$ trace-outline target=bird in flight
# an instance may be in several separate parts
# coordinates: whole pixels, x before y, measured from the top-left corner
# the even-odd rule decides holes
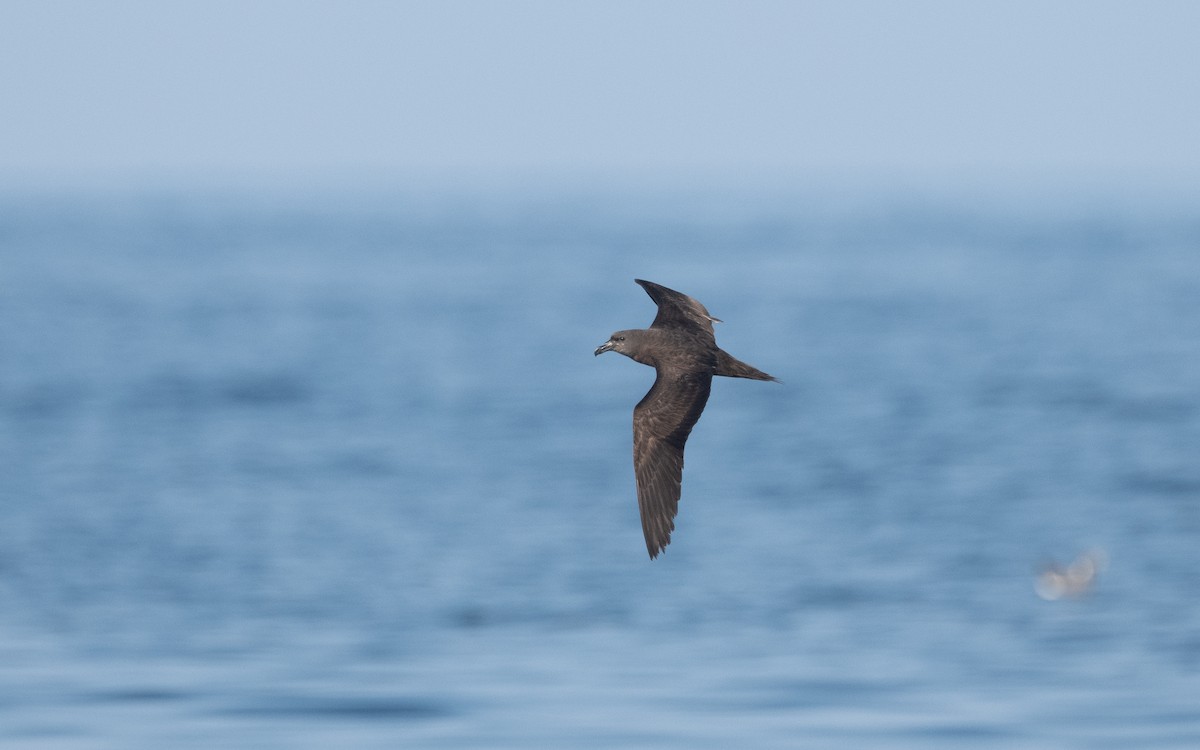
[[[640,514],[648,552],[652,560],[669,544],[681,492],[684,445],[708,400],[713,375],[779,382],[775,378],[735,358],[717,346],[712,323],[719,322],[697,299],[652,282],[636,279],[659,308],[649,329],[618,331],[595,350],[595,356],[612,350],[656,369],[656,378],[652,387],[633,410],[634,465]]]

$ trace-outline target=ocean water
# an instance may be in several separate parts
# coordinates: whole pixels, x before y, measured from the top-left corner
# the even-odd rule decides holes
[[[556,195],[418,191],[318,197],[211,193],[5,195],[0,201],[0,745],[9,750],[49,748],[1200,748],[1200,213],[1109,204],[977,203],[916,196],[577,192]],[[624,357],[591,355],[613,330],[648,325],[655,309],[633,278],[648,278],[696,296],[719,318],[718,343],[783,383],[720,379],[689,445],[677,533],[663,558],[647,560],[638,521],[630,455],[630,413],[654,374]],[[1099,570],[1063,597],[1037,588],[1039,570],[1085,557]]]

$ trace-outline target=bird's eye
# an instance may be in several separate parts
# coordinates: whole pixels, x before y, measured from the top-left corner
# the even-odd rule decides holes
[[[625,340],[625,336],[617,336],[613,338],[615,339],[614,340],[618,342],[621,342]]]

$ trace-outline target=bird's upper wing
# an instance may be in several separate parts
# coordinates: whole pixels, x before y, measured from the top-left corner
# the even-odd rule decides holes
[[[651,558],[656,557],[669,543],[680,498],[684,448],[688,435],[700,416],[709,397],[712,375],[707,373],[675,373],[660,370],[652,388],[635,408],[633,419],[634,447],[634,464],[640,512],[647,548]]]
[[[715,341],[713,322],[720,322],[716,317],[711,316],[703,305],[692,297],[652,282],[639,279],[634,280],[643,287],[658,307],[658,312],[650,328],[681,328],[698,333],[709,341]]]

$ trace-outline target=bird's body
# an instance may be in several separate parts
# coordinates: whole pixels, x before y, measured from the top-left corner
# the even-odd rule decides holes
[[[636,279],[658,306],[658,313],[649,329],[618,331],[607,342],[596,349],[595,354],[616,351],[656,369],[657,376],[653,386],[633,410],[634,464],[641,518],[648,551],[653,559],[669,544],[681,491],[684,445],[707,403],[713,375],[775,381],[773,377],[731,356],[716,345],[712,322],[719,322],[696,299],[651,282]]]

